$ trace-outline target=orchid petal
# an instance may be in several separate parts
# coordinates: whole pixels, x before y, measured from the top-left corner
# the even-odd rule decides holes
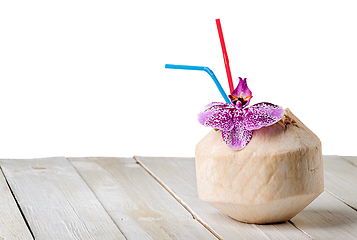
[[[198,115],[198,121],[205,126],[206,126],[226,131],[230,131],[234,126],[232,119],[232,112],[230,109],[222,108],[218,108],[220,109],[216,109],[213,111],[203,112]]]
[[[281,107],[267,102],[260,102],[262,103],[255,104],[243,110],[244,112],[245,125],[246,129],[251,130],[256,130],[262,128],[260,127],[264,127],[272,125],[279,121],[282,117],[285,110]]]
[[[205,110],[203,111],[214,111],[215,109],[228,108],[235,108],[234,105],[220,102],[213,102],[205,106]]]
[[[247,85],[247,81],[245,80],[248,78],[241,79],[243,78],[239,77],[239,81],[238,85],[234,91],[233,90],[232,95],[238,98],[240,97],[247,98],[252,96],[252,92],[250,90]]]
[[[213,112],[202,112],[198,114],[198,122],[203,125],[205,125],[205,122],[209,120],[208,119],[213,115]]]
[[[235,150],[240,150],[242,149],[248,144],[252,137],[253,133],[253,131],[246,129],[245,125],[244,114],[243,110],[239,109],[238,109],[234,111],[233,118],[234,126],[232,130],[228,131],[222,131],[222,139],[226,142],[227,146]]]
[[[235,108],[235,106],[231,104],[222,103],[218,102],[212,102],[205,107],[205,110],[198,115],[198,120],[202,125],[214,128],[221,130],[229,131],[234,127],[233,122],[233,111]]]
[[[243,79],[239,77],[239,81],[238,85],[233,91],[231,95],[229,95],[230,99],[231,99],[232,103],[236,104],[239,100],[241,102],[243,107],[248,105],[252,97],[252,93],[248,87],[247,85],[246,78]]]

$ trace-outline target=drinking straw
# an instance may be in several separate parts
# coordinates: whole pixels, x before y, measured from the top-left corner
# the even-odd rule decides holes
[[[218,32],[221,45],[224,61],[225,66],[228,80],[230,92],[232,95],[232,93],[234,89],[231,73],[229,63],[229,61],[226,49],[225,43],[221,26],[220,19],[216,19],[216,23]]]
[[[165,68],[172,69],[192,70],[196,70],[203,71],[207,72],[211,77],[216,85],[222,96],[225,99],[226,103],[231,103],[230,99],[228,97],[224,91],[221,85],[213,72],[210,68],[202,66],[197,66],[183,65],[165,64]]]

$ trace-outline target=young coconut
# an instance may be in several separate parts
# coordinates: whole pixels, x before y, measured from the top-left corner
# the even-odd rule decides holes
[[[240,79],[239,84],[230,96],[233,104],[219,103],[213,103],[207,106],[205,111],[199,114],[199,122],[204,125],[216,128],[210,132],[197,144],[195,155],[198,194],[199,198],[233,218],[243,222],[260,224],[281,222],[289,220],[302,210],[324,191],[324,185],[321,141],[288,109],[284,111],[281,107],[268,103],[259,103],[247,108],[247,106],[252,96],[245,79]]]

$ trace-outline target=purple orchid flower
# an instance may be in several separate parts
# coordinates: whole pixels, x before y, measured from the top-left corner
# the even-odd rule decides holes
[[[274,124],[282,118],[284,110],[282,107],[266,102],[257,103],[249,107],[247,107],[252,97],[252,93],[247,85],[246,79],[239,78],[239,84],[229,97],[232,102],[232,104],[213,102],[205,107],[205,110],[198,115],[198,120],[202,125],[211,127],[222,131],[222,138],[229,147],[235,150],[241,150],[248,144],[251,139],[253,134],[253,130],[257,130],[263,127],[269,126]]]

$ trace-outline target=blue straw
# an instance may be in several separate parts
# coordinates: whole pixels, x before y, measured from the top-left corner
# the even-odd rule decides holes
[[[224,91],[221,85],[213,72],[210,68],[202,66],[195,66],[183,65],[165,64],[165,68],[174,69],[191,70],[195,70],[204,71],[208,73],[211,77],[216,85],[222,96],[225,99],[226,103],[231,103],[230,99],[228,97]]]

